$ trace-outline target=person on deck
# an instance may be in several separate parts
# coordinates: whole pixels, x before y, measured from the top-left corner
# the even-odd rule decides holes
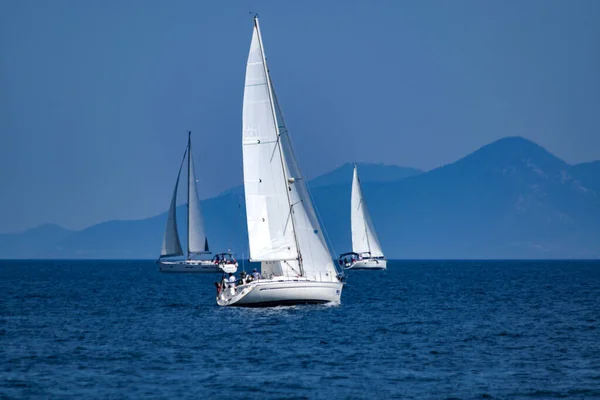
[[[230,287],[235,288],[236,284],[236,280],[237,280],[234,274],[233,273],[229,273],[229,279],[228,277],[229,285]]]
[[[228,279],[227,277],[223,277],[222,281],[221,282],[221,290],[225,290],[228,286]]]
[[[256,270],[258,269],[254,268],[252,274],[253,280],[257,280],[262,279],[261,274]]]

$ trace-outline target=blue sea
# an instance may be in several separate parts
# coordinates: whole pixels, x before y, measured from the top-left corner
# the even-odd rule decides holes
[[[272,399],[388,399],[549,399],[553,398],[600,399],[600,262],[550,261],[392,261],[386,271],[349,271],[341,305],[294,306],[263,309],[219,308],[214,301],[216,275],[162,275],[152,261],[0,261],[0,398],[79,399],[83,398]]]

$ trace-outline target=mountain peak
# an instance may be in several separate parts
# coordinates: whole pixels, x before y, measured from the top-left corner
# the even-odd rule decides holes
[[[539,152],[544,152],[550,154],[550,153],[536,143],[530,140],[520,136],[509,136],[497,140],[488,144],[480,148],[478,151],[486,150],[492,150],[498,152],[532,152],[530,153]],[[555,158],[557,157],[551,156]]]
[[[554,174],[563,169],[567,168],[567,164],[562,160],[555,156],[539,145],[529,140],[519,136],[514,136],[502,138],[484,146],[454,164],[463,165],[479,164],[488,168],[518,168],[525,167],[530,168],[534,167],[540,170],[549,173]]]

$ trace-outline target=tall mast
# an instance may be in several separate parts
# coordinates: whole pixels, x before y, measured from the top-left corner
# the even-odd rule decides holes
[[[191,229],[190,224],[190,190],[191,156],[191,131],[188,131],[188,167],[187,202],[187,259],[190,260],[190,233]]]
[[[292,228],[298,254],[298,261],[300,269],[300,275],[304,277],[304,271],[302,261],[301,251],[297,237],[293,213],[293,207],[290,194],[290,186],[293,182],[288,176],[284,161],[284,155],[281,146],[280,135],[276,112],[274,106],[274,101],[271,82],[270,75],[267,65],[261,33],[257,16],[255,14],[254,19],[255,26],[261,51],[261,55],[267,83],[268,91],[273,118],[277,135],[277,145],[279,152],[281,164],[284,174],[285,184],[288,189],[286,192],[290,213],[290,217],[292,224]]]

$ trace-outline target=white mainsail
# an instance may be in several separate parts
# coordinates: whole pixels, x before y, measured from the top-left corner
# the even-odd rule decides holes
[[[363,195],[359,179],[356,164],[354,168],[351,199],[351,220],[352,242],[353,252],[360,253],[369,252],[372,257],[383,257],[383,253],[377,236],[371,221]]]
[[[249,240],[250,260],[255,261],[270,261],[293,260],[298,259],[298,251],[291,218],[288,190],[284,168],[284,163],[279,146],[277,126],[262,48],[257,19],[256,21],[247,63],[243,104],[243,167],[247,221]]]
[[[186,149],[178,174],[169,209],[165,233],[160,256],[162,257],[177,256],[183,255],[183,250],[182,250],[178,233],[176,215],[176,211],[177,203],[176,205],[178,186],[179,182],[184,160],[188,150]]]
[[[202,253],[209,253],[208,242],[205,234],[203,218],[201,211],[199,197],[198,199],[196,180],[193,161],[191,142],[191,137],[188,143],[188,254],[193,253],[199,254]]]
[[[321,281],[335,281],[337,273],[325,241],[307,189],[297,164],[289,136],[271,82],[266,63],[258,21],[255,17],[255,24],[247,66],[243,111],[243,152],[244,178],[251,260],[262,261],[262,270],[265,275],[303,276]]]

